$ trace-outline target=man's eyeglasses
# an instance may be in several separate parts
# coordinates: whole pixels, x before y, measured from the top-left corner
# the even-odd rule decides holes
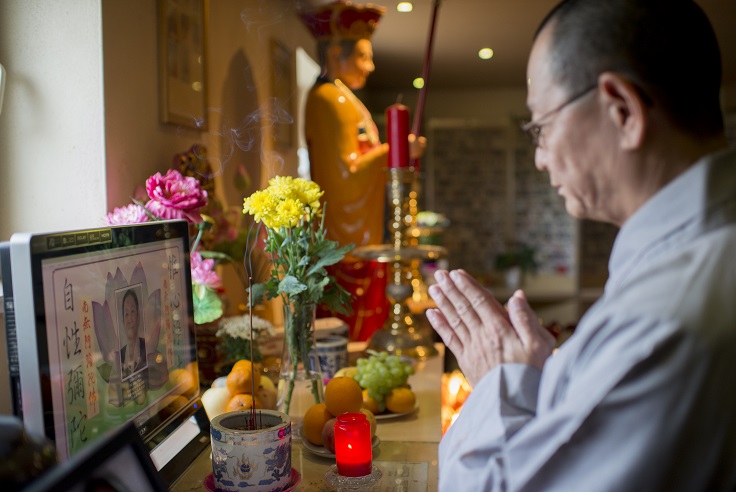
[[[566,107],[587,94],[597,87],[597,83],[578,93],[560,105],[535,120],[527,122],[521,125],[521,130],[527,133],[535,147],[540,146],[543,128],[546,123],[540,123],[559,112]]]

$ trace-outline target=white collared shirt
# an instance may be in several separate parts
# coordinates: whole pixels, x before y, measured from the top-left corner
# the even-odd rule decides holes
[[[609,264],[610,275],[602,298],[582,318],[575,333],[545,365],[543,372],[522,364],[503,364],[487,374],[473,390],[460,415],[440,444],[440,490],[678,491],[733,490],[736,486],[736,149],[703,158],[644,204],[623,226],[616,239]]]

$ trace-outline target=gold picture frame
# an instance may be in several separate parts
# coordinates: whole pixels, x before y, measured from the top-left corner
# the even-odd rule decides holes
[[[208,14],[208,0],[158,0],[159,16],[159,83],[160,117],[163,123],[174,124],[200,130],[207,130],[208,126],[207,114],[206,49]]]
[[[276,146],[282,149],[292,149],[294,142],[294,105],[293,101],[295,80],[295,61],[292,53],[285,45],[272,38],[271,43],[271,78],[272,106],[273,136]]]

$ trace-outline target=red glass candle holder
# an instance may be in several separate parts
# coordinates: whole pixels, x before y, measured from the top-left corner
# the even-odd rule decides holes
[[[336,464],[339,475],[347,477],[358,477],[372,474],[372,448],[370,424],[362,412],[340,414],[335,424],[334,431]]]

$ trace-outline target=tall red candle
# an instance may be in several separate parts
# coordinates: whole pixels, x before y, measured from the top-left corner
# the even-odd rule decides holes
[[[394,168],[409,167],[409,146],[408,142],[409,128],[409,108],[401,104],[397,103],[390,106],[386,109],[387,131],[387,139],[389,147],[388,156],[388,168]]]
[[[370,424],[366,419],[366,415],[359,412],[354,413],[345,413],[338,416],[334,428],[335,454],[338,473],[342,476],[355,477],[369,475],[372,471],[372,444]]]

